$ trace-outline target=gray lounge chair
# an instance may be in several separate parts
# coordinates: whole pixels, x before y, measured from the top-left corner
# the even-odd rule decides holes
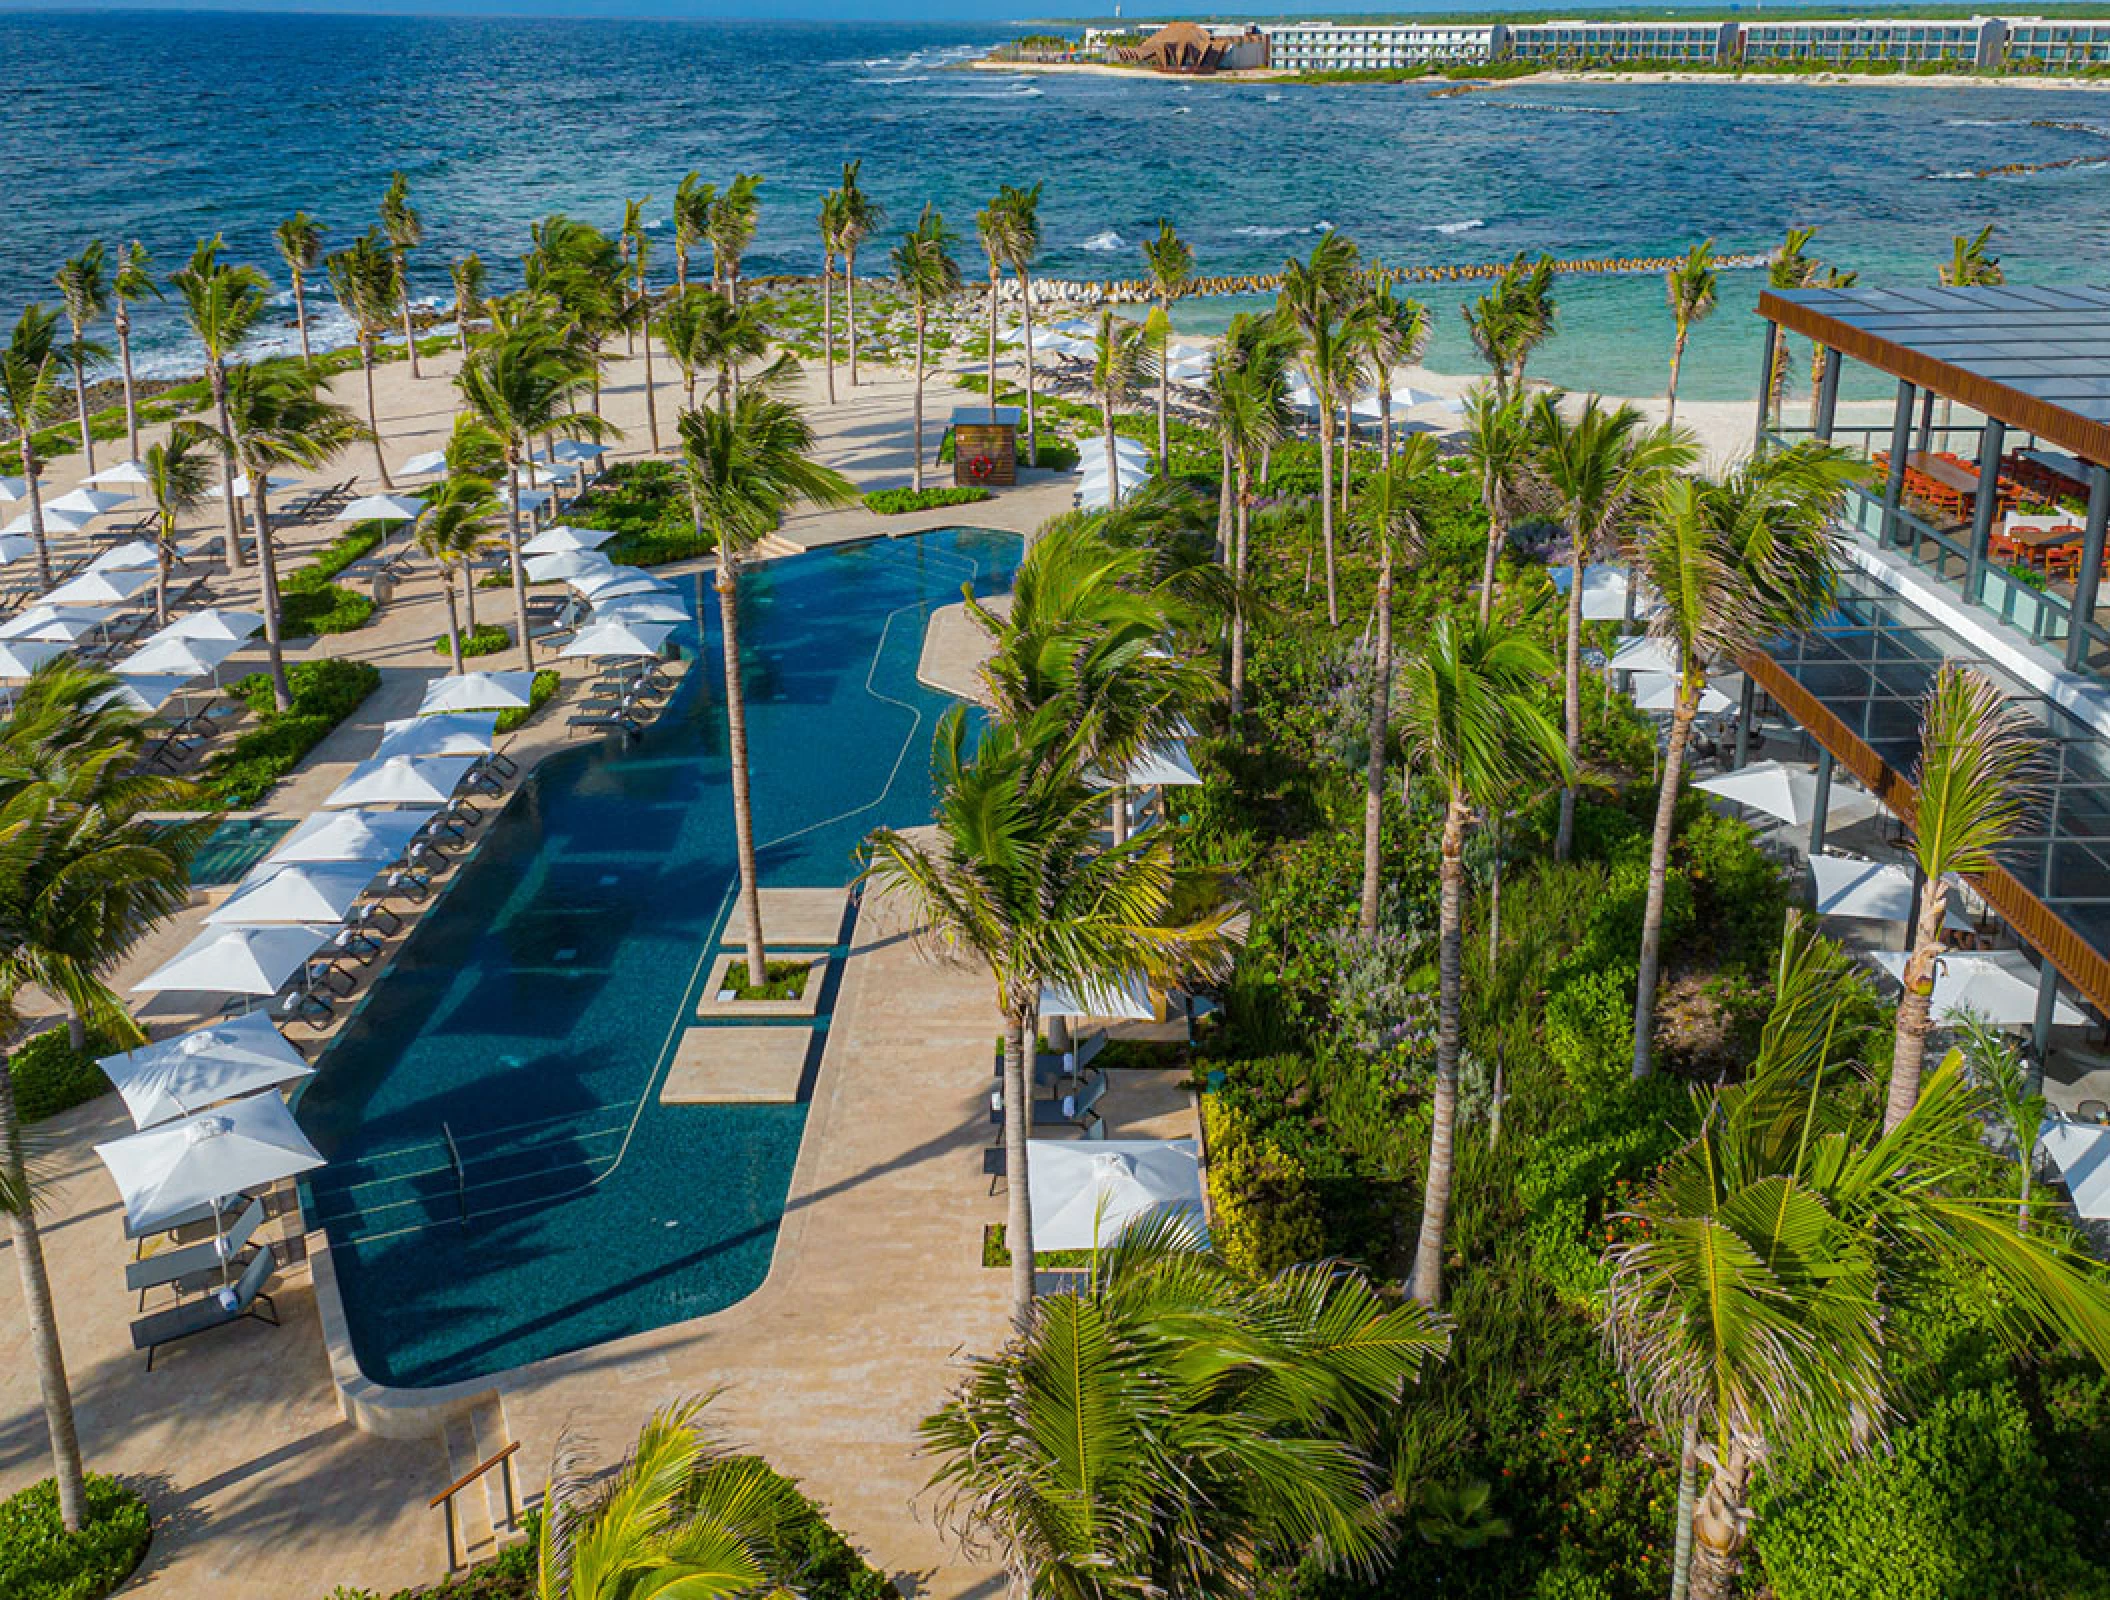
[[[146,1350],[150,1372],[159,1347],[193,1335],[253,1317],[272,1326],[280,1325],[275,1304],[263,1288],[277,1268],[271,1247],[261,1245],[233,1289],[233,1306],[223,1304],[216,1295],[190,1301],[132,1322],[131,1331],[135,1350]]]
[[[223,1271],[228,1263],[238,1260],[265,1219],[264,1201],[254,1197],[224,1236],[160,1252],[128,1264],[126,1271],[126,1288],[140,1292],[140,1309],[144,1311],[146,1294],[149,1289],[172,1285],[181,1293],[186,1287],[207,1288],[211,1277]]]

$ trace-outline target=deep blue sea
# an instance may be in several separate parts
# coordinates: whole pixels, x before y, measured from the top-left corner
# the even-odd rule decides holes
[[[651,195],[660,217],[681,173],[764,172],[766,205],[750,271],[817,270],[816,203],[846,157],[864,157],[866,182],[901,223],[932,198],[964,233],[997,183],[1045,181],[1046,273],[1131,275],[1140,237],[1170,216],[1213,273],[1272,268],[1330,223],[1390,262],[1475,262],[1543,249],[1566,255],[1665,253],[1711,235],[1724,250],[1768,247],[1790,223],[1819,224],[1816,252],[1873,282],[1930,280],[1952,234],[1992,221],[2011,279],[2100,281],[2110,214],[2110,165],[1975,182],[1954,175],[1995,165],[2110,154],[2110,99],[2087,93],[1763,83],[1515,87],[1441,100],[1420,86],[1318,88],[996,75],[946,70],[1001,37],[999,27],[154,14],[0,15],[1,314],[50,293],[51,270],[91,235],[138,236],[169,266],[202,234],[221,231],[236,254],[276,269],[268,231],[298,207],[330,222],[339,241],[366,227],[392,167],[408,171],[429,232],[412,272],[425,293],[444,294],[446,258],[477,249],[502,283],[514,273],[530,219],[559,209],[612,228],[625,198]],[[1571,280],[1562,297],[1562,334],[1534,370],[1618,393],[1660,390],[1666,337],[1659,281]],[[1730,399],[1754,387],[1756,273],[1738,275],[1688,356],[1687,395]],[[1438,294],[1436,366],[1469,369],[1454,294]],[[187,360],[168,320],[146,318],[148,343],[164,371]],[[1228,314],[1220,302],[1188,313],[1199,328]]]

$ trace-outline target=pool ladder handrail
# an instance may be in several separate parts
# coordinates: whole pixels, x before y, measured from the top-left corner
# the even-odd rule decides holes
[[[458,1202],[461,1221],[464,1227],[468,1226],[470,1219],[465,1167],[448,1123],[443,1120],[441,1130],[448,1150],[450,1163],[453,1167],[457,1181]]]
[[[505,1529],[510,1533],[517,1525],[516,1495],[511,1460],[521,1447],[517,1440],[508,1444],[436,1495],[428,1503],[428,1509],[444,1508],[448,1556],[447,1572],[452,1575],[461,1564],[458,1554],[458,1515],[455,1504],[456,1496],[479,1481],[493,1469],[501,1469],[506,1514]]]

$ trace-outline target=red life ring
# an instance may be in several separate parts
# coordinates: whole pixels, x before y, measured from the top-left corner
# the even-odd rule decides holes
[[[978,483],[986,482],[993,477],[996,470],[996,464],[993,459],[986,456],[977,456],[967,461],[966,468],[969,478]]]

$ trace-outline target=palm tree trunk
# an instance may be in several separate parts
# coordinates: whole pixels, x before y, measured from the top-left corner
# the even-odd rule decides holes
[[[399,249],[394,256],[400,289],[399,295],[402,326],[406,342],[411,378],[416,381],[421,378],[420,360],[412,320],[411,302],[407,277],[407,254]]]
[[[1109,787],[1111,841],[1116,846],[1126,843],[1129,835],[1127,793],[1125,786],[1116,784]]]
[[[1122,497],[1122,476],[1116,456],[1114,417],[1111,390],[1101,394],[1101,419],[1109,486],[1109,505],[1118,505]]]
[[[469,634],[473,637],[478,625],[475,596],[477,584],[472,557],[464,556],[459,569],[462,589],[465,621]]]
[[[164,523],[156,548],[156,579],[154,591],[155,620],[158,627],[167,626],[168,593],[172,569],[173,529]]]
[[[42,509],[41,494],[30,428],[24,427],[19,439],[20,463],[29,505],[29,517],[32,540],[35,550],[40,588],[49,589],[52,584],[52,572]]]
[[[442,584],[447,620],[448,639],[454,675],[460,676],[465,672],[465,668],[454,580],[443,572]]]
[[[259,465],[252,471],[251,498],[258,558],[259,602],[263,616],[268,665],[276,709],[281,712],[288,710],[292,702],[283,656],[280,602],[275,563],[275,550],[270,530],[267,492],[263,467]]]
[[[1338,470],[1339,496],[1339,514],[1344,521],[1349,516],[1354,438],[1352,402],[1344,401]]]
[[[1359,926],[1364,937],[1373,939],[1377,931],[1380,888],[1382,801],[1389,718],[1393,639],[1392,611],[1393,563],[1388,539],[1382,551],[1376,591],[1376,673],[1372,689],[1364,812],[1363,863]]]
[[[1677,1504],[1674,1516],[1674,1548],[1670,1600],[1688,1600],[1693,1539],[1693,1521],[1697,1491],[1697,1413],[1686,1417],[1681,1445]]]
[[[519,505],[519,476],[517,455],[526,452],[527,442],[523,439],[516,442],[507,462],[508,489],[507,518],[510,573],[516,606],[516,621],[523,668],[532,671],[533,661],[527,602],[527,592],[521,548]]]
[[[1453,792],[1447,807],[1441,845],[1439,912],[1439,1005],[1436,1056],[1436,1075],[1430,1150],[1424,1189],[1424,1207],[1408,1293],[1419,1303],[1432,1311],[1441,1305],[1443,1255],[1453,1168],[1460,1040],[1460,1005],[1464,871],[1461,853],[1468,809],[1463,796]]]
[[[209,370],[221,440],[220,449],[223,471],[222,485],[226,523],[224,555],[230,573],[240,570],[244,563],[241,547],[240,511],[234,489],[236,467],[231,438],[232,432],[227,400],[226,379],[224,361],[214,360]]]
[[[1683,767],[1690,731],[1705,680],[1694,671],[1683,674],[1670,725],[1655,816],[1639,958],[1633,1025],[1632,1076],[1641,1080],[1652,1073],[1653,1011],[1660,970],[1660,949],[1669,852]]]
[[[114,324],[119,347],[122,391],[127,433],[127,458],[137,462],[140,457],[138,412],[130,340],[130,317],[124,302],[119,300],[114,317]]]
[[[1572,850],[1581,736],[1580,686],[1581,664],[1582,593],[1585,567],[1582,531],[1576,527],[1571,562],[1571,581],[1566,608],[1563,700],[1565,739],[1570,771],[1562,789],[1555,846],[1555,860],[1568,861]]]
[[[1235,726],[1242,715],[1246,672],[1246,641],[1245,590],[1250,522],[1250,469],[1246,455],[1242,450],[1238,455],[1236,485],[1237,502],[1235,515],[1229,689],[1230,716]]]
[[[1021,301],[1024,360],[1024,384],[1027,432],[1028,466],[1037,467],[1037,417],[1034,372],[1032,304],[1029,275],[1022,262],[1015,267],[1021,286]]]
[[[1489,513],[1489,525],[1478,599],[1478,615],[1483,624],[1491,618],[1495,581],[1500,551],[1507,539],[1506,506],[1500,490],[1486,489],[1483,494]]]
[[[749,985],[758,989],[767,983],[767,961],[760,910],[757,860],[755,851],[737,613],[737,562],[720,543],[715,583],[722,626],[728,739],[742,912],[746,923],[745,956]]]
[[[1161,299],[1159,309],[1164,320],[1159,353],[1160,369],[1157,402],[1159,457],[1158,475],[1162,479],[1169,477],[1169,347],[1172,339],[1169,318],[1169,302]]]
[[[855,252],[853,248],[845,253],[845,299],[848,342],[849,386],[853,389],[858,386],[858,343],[855,307]]]
[[[394,487],[386,465],[382,433],[379,421],[374,380],[374,363],[372,357],[371,340],[361,340],[360,351],[370,428],[372,434],[377,473],[384,488],[390,490]]]
[[[1000,281],[998,265],[993,259],[990,264],[988,323],[986,356],[988,405],[993,413],[998,400],[997,371],[998,296]]]
[[[1690,1592],[1691,1600],[1732,1600],[1739,1591],[1738,1579],[1741,1567],[1741,1550],[1747,1538],[1749,1479],[1757,1461],[1750,1441],[1733,1435],[1725,1455],[1713,1463],[1710,1477],[1693,1519],[1694,1553]]]
[[[652,453],[656,455],[662,451],[657,410],[650,324],[648,320],[643,330],[644,384],[650,446]]]
[[[1322,398],[1322,418],[1320,444],[1321,490],[1321,525],[1324,561],[1324,579],[1329,627],[1339,627],[1334,546],[1333,471],[1333,422],[1329,396]]]
[[[305,308],[305,295],[304,274],[295,271],[292,275],[292,290],[295,300],[297,328],[300,342],[303,365],[312,365],[309,324]]]
[[[1230,558],[1233,514],[1233,472],[1232,451],[1228,441],[1220,441],[1220,473],[1215,556],[1219,564],[1227,566]]]
[[[11,1239],[21,1281],[32,1357],[36,1365],[53,1459],[62,1525],[71,1532],[80,1530],[86,1513],[84,1471],[53,1299],[33,1210],[7,1211]],[[11,1072],[0,1062],[0,1161],[5,1161],[10,1189],[19,1194],[28,1188],[25,1158]]]
[[[1004,1133],[1007,1200],[1006,1243],[1011,1259],[1011,1279],[1014,1323],[1023,1327],[1033,1313],[1035,1260],[1027,1169],[1031,1081],[1027,1065],[1029,1046],[1038,1043],[1028,1038],[1026,1014],[1015,1011],[1007,1014],[1004,1053]]]
[[[94,443],[87,401],[85,381],[85,361],[80,349],[81,331],[77,324],[74,330],[73,372],[82,454],[89,472],[95,471]]]
[[[1380,373],[1378,380],[1378,390],[1380,405],[1380,431],[1381,465],[1388,473],[1392,462],[1392,424],[1391,393],[1388,368]]]
[[[1688,330],[1681,324],[1676,331],[1670,365],[1666,402],[1665,427],[1674,423],[1682,357],[1688,337]]]
[[[466,358],[470,351],[468,324],[470,317],[469,307],[466,300],[458,297],[456,309],[457,339],[459,352]]]
[[[827,398],[831,406],[836,403],[835,364],[832,282],[832,252],[824,255],[822,279],[823,303],[823,340]]]
[[[912,486],[919,494],[924,487],[923,446],[923,399],[926,323],[924,309],[919,300],[915,316],[916,343],[913,406],[913,448],[914,458]]]
[[[1893,1054],[1884,1118],[1884,1134],[1892,1132],[1916,1104],[1930,1023],[1931,995],[1943,946],[1942,938],[1948,891],[1939,877],[1928,879],[1922,891],[1912,947],[1903,971],[1903,994],[1897,1010]]]

